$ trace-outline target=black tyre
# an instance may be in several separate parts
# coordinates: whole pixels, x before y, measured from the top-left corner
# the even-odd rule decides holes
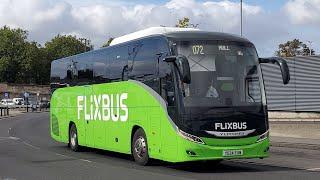
[[[75,125],[76,124],[72,124],[69,131],[69,146],[71,149],[72,150],[76,152],[79,151],[80,147],[78,143],[78,138],[77,129]]]
[[[147,139],[144,131],[140,127],[134,134],[131,145],[131,149],[133,157],[136,163],[144,166],[148,164],[150,160],[149,161],[148,148]]]
[[[209,160],[204,163],[211,166],[219,166],[223,160],[221,159],[217,160]]]

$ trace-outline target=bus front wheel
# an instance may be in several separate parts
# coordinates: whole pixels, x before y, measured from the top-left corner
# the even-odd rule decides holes
[[[71,149],[72,150],[76,152],[79,151],[78,137],[77,130],[77,129],[75,125],[76,124],[72,124],[69,131],[69,145]]]
[[[149,161],[148,148],[147,139],[144,131],[141,128],[136,131],[135,132],[132,141],[131,145],[133,158],[134,158],[135,162],[140,165],[147,165]]]

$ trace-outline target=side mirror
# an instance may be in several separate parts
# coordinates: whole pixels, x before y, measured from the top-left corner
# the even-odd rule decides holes
[[[259,58],[259,63],[266,63],[277,64],[280,68],[282,74],[283,84],[288,84],[290,80],[290,76],[289,69],[287,63],[283,58],[276,57],[272,57],[270,58]]]
[[[184,83],[189,84],[191,83],[191,75],[189,63],[187,58],[184,56],[179,55],[176,59],[176,63],[177,63],[180,74],[181,79]]]
[[[167,62],[173,62],[175,66],[176,67],[177,67],[180,77],[181,81],[183,81],[185,83],[190,84],[191,82],[191,75],[189,63],[186,57],[182,55],[177,55],[179,56],[169,56],[164,58],[164,61]]]

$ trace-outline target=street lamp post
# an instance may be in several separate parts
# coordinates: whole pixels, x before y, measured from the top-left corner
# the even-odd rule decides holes
[[[307,41],[309,44],[309,56],[313,55],[312,54],[312,50],[311,45],[312,45],[312,41]]]
[[[243,20],[242,4],[243,0],[241,0],[240,5],[240,14],[241,18],[240,27],[240,35],[243,36],[243,28],[242,30],[243,26],[242,28]]]

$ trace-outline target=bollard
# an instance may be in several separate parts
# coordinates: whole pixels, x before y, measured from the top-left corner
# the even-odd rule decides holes
[[[9,108],[7,106],[7,116],[9,116]]]

